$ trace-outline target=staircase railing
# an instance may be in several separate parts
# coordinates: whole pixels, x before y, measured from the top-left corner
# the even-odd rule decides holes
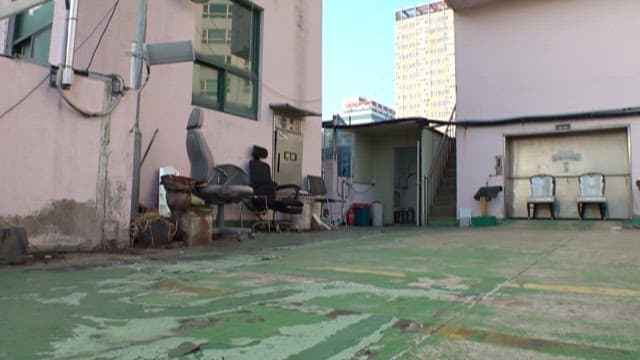
[[[424,206],[426,223],[429,223],[430,213],[431,213],[433,204],[445,169],[447,165],[448,159],[452,149],[455,145],[455,127],[453,123],[453,119],[457,108],[454,106],[444,131],[437,148],[427,175],[425,177],[426,190],[425,192],[426,196],[425,207]]]

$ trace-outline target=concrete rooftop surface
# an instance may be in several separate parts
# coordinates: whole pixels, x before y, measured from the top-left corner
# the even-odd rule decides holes
[[[390,227],[299,234],[259,234],[255,239],[239,243],[223,240],[212,247],[146,251],[130,254],[65,254],[24,266],[0,267],[0,358],[9,359],[377,359],[640,359],[640,231],[614,222],[512,221],[495,228],[477,229]]]

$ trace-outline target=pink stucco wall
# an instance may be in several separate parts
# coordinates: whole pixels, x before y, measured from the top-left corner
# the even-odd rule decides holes
[[[538,115],[556,115],[640,106],[640,73],[637,65],[640,61],[640,48],[636,47],[637,35],[640,31],[640,3],[634,0],[621,0],[614,3],[597,0],[553,0],[545,1],[524,0],[520,1],[500,1],[455,12],[456,35],[457,121],[491,120]],[[555,122],[540,124],[457,128],[458,160],[458,208],[472,207],[474,216],[479,214],[479,205],[472,197],[478,187],[487,182],[491,185],[503,185],[502,177],[489,176],[493,170],[495,155],[503,155],[504,135],[554,131]],[[622,124],[630,126],[632,179],[640,178],[640,161],[632,155],[639,150],[638,135],[640,119],[636,117],[597,119],[586,121],[570,121],[574,130]],[[490,213],[500,217],[505,216],[502,195],[488,206]],[[634,214],[640,213],[639,195],[635,186],[632,194]]]
[[[273,141],[273,128],[272,113],[268,105],[272,103],[285,103],[319,112],[321,107],[321,1],[293,1],[261,0],[254,2],[263,9],[260,70],[261,74],[258,120],[251,120],[212,110],[205,109],[205,124],[203,129],[216,161],[220,163],[233,163],[246,167],[250,158],[251,145],[257,144],[266,147],[271,153]],[[190,168],[185,148],[186,122],[191,109],[192,65],[188,63],[155,67],[149,82],[143,93],[141,115],[143,142],[145,147],[157,127],[159,132],[142,169],[141,184],[141,202],[155,207],[157,200],[157,172],[159,167],[170,165],[175,167],[183,174],[188,174]],[[178,6],[173,2],[162,2],[149,7],[147,42],[191,39],[195,38],[196,5],[185,2]],[[303,119],[304,144],[302,174],[320,174],[321,160],[321,118]]]
[[[129,157],[131,147],[127,127],[104,118],[84,118],[62,103],[56,89],[48,87],[48,78],[33,94],[0,121],[0,163],[2,167],[0,174],[0,222],[27,227],[30,243],[37,249],[56,247],[79,247],[85,249],[100,247],[108,242],[125,243],[128,230],[130,180],[130,164],[119,161]],[[18,101],[47,75],[48,70],[40,65],[3,58],[0,61],[0,77],[5,80],[5,94],[0,100],[0,108],[4,110]],[[97,110],[102,109],[105,84],[100,81],[78,77],[68,96],[86,109]],[[125,100],[112,117],[121,116],[129,111]],[[101,164],[101,154],[108,155]]]
[[[44,83],[23,104],[0,119],[0,224],[26,225],[30,241],[37,248],[76,247],[91,249],[105,245],[126,246],[127,242],[131,200],[133,137],[131,131],[135,117],[135,92],[129,90],[112,115],[100,118],[84,118],[64,104],[56,90]],[[218,162],[231,162],[246,167],[252,144],[260,144],[272,150],[272,116],[269,103],[285,103],[319,112],[321,105],[321,1],[303,1],[256,0],[255,4],[263,8],[259,110],[257,121],[205,109],[205,135]],[[185,146],[185,124],[191,108],[193,64],[184,63],[154,67],[148,84],[142,94],[140,112],[143,152],[156,127],[159,133],[141,170],[141,203],[155,207],[157,200],[157,171],[160,166],[172,165],[185,175],[190,171]],[[137,1],[121,1],[90,68],[92,72],[121,75],[128,83],[131,43],[134,39]],[[186,1],[149,1],[147,42],[194,40],[197,5]],[[16,59],[0,58],[0,112],[10,107],[47,75],[48,68]],[[74,69],[85,70],[101,31],[89,34],[112,6],[112,1],[80,0]],[[77,75],[69,95],[74,102],[84,108],[97,111],[107,103],[104,81]],[[307,118],[303,124],[304,139],[303,174],[320,174],[321,118]],[[61,62],[64,25],[64,0],[57,0],[49,60],[53,65]]]

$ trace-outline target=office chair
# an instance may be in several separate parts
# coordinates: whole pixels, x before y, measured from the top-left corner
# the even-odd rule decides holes
[[[239,241],[245,236],[254,237],[251,229],[224,227],[224,208],[226,204],[240,203],[253,195],[253,190],[248,184],[248,174],[241,168],[232,164],[215,165],[214,159],[201,129],[205,120],[201,109],[195,107],[191,113],[187,125],[186,148],[191,167],[190,172],[191,176],[196,182],[193,193],[203,199],[208,206],[217,205],[216,225],[212,231],[213,235],[235,235]]]
[[[296,229],[299,233],[300,229],[296,224],[286,221],[276,221],[276,212],[287,214],[301,214],[304,205],[298,198],[300,186],[292,184],[279,185],[272,180],[270,166],[262,160],[268,156],[268,151],[262,147],[254,145],[252,152],[252,159],[249,163],[249,173],[250,181],[254,194],[248,201],[248,207],[257,214],[260,220],[260,213],[273,209],[273,223],[276,231],[280,232],[280,226],[284,225]]]

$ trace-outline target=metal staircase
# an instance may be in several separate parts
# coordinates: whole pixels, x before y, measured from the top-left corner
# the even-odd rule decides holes
[[[456,140],[454,136],[455,130],[452,120],[455,114],[455,106],[443,134],[443,135],[426,178],[426,204],[427,214],[426,218],[428,224],[448,224],[455,225],[457,222],[456,205],[457,180],[456,167]]]

